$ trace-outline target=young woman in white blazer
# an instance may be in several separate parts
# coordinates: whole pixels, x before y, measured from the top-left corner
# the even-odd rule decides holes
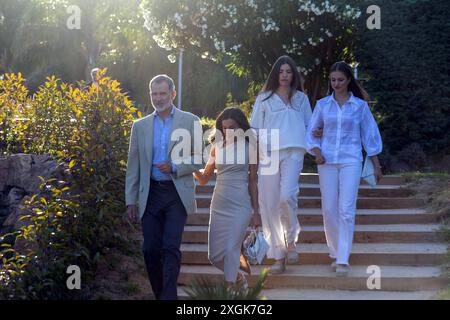
[[[300,90],[301,78],[294,60],[287,56],[282,56],[276,61],[262,90],[255,102],[251,118],[251,126],[258,131],[260,154],[260,160],[264,161],[271,158],[275,163],[268,164],[277,170],[264,171],[265,164],[260,163],[258,175],[259,204],[263,230],[270,247],[266,257],[276,260],[269,270],[273,274],[285,272],[286,257],[288,263],[297,263],[299,259],[296,249],[296,243],[300,230],[297,212],[300,173],[303,167],[303,161],[306,148],[305,134],[312,113],[308,97]]]
[[[315,160],[318,165],[322,203],[322,208],[326,238],[330,256],[334,260],[331,267],[336,268],[337,276],[345,276],[350,271],[349,258],[352,246],[355,221],[357,199],[363,161],[362,146],[375,167],[375,176],[378,182],[382,177],[381,167],[377,156],[382,150],[382,142],[379,130],[367,102],[368,96],[366,92],[358,83],[354,77],[350,66],[344,62],[337,62],[330,69],[329,95],[318,101],[314,109],[307,135],[308,151],[315,156]],[[322,137],[318,138],[312,132],[317,129],[323,129]]]

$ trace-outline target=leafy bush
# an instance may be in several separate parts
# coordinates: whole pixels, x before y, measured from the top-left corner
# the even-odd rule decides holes
[[[425,165],[426,161],[426,156],[420,144],[416,143],[411,143],[413,144],[408,145],[404,148],[398,153],[398,159],[410,165],[413,170],[417,170]]]
[[[215,127],[215,119],[210,118],[206,117],[202,117],[201,119],[200,117],[200,122],[202,126],[203,131],[209,130],[210,129],[214,129]]]
[[[20,141],[21,132],[16,130],[17,126],[16,127],[17,122],[23,121],[19,115],[21,114],[25,114],[28,107],[28,91],[24,84],[25,80],[20,73],[18,74],[8,74],[4,75],[3,79],[0,79],[0,154],[20,151],[17,145],[17,141]]]
[[[191,299],[196,300],[258,300],[263,299],[261,294],[268,275],[268,269],[264,268],[261,273],[257,282],[253,287],[246,288],[241,285],[237,285],[231,286],[223,280],[218,282],[210,280],[200,277],[193,280],[190,285],[188,285],[185,291]]]
[[[67,290],[66,283],[66,270],[69,265],[76,264],[83,270],[88,270],[87,266],[91,264],[88,250],[83,246],[74,251],[73,233],[77,232],[79,211],[80,207],[76,196],[71,194],[70,188],[62,181],[49,180],[41,183],[41,192],[39,196],[34,195],[26,204],[28,214],[21,217],[21,220],[26,220],[27,224],[12,234],[16,236],[14,248],[11,244],[3,243],[2,248],[8,248],[0,253],[3,264],[1,270],[1,285],[0,293],[2,298],[25,299],[67,298],[75,295]]]
[[[362,17],[358,38],[359,44],[356,55],[361,64],[361,68],[368,74],[367,88],[375,102],[375,112],[380,115],[380,127],[384,142],[395,156],[406,146],[414,142],[418,144],[427,155],[450,152],[450,119],[449,115],[450,97],[450,78],[443,67],[450,65],[450,59],[448,42],[441,40],[446,38],[450,32],[449,16],[450,2],[445,0],[416,0],[412,1],[394,0],[369,0],[361,2],[361,7],[366,8],[370,5],[378,5],[382,11],[381,30],[368,30],[365,26],[367,18]]]
[[[63,83],[51,76],[32,97],[25,98],[25,92],[14,99],[8,98],[14,90],[22,84],[20,76],[8,75],[0,83],[1,114],[7,114],[7,110],[15,110],[15,115],[23,120],[8,125],[12,132],[19,132],[2,151],[8,153],[12,146],[18,146],[26,153],[48,154],[66,163],[73,179],[69,185],[48,187],[50,192],[33,199],[27,206],[30,211],[30,226],[17,232],[17,240],[25,240],[31,245],[30,256],[18,249],[10,248],[2,254],[3,296],[9,298],[30,298],[47,299],[75,297],[86,297],[89,293],[89,280],[86,287],[78,293],[71,292],[65,287],[66,268],[72,264],[79,265],[85,280],[94,275],[96,263],[104,251],[113,246],[126,249],[127,243],[125,236],[117,231],[122,219],[124,208],[124,183],[129,137],[133,116],[137,111],[125,94],[120,91],[120,83],[104,75],[98,86],[85,87],[82,82],[79,88]],[[26,107],[20,104],[26,99]]]

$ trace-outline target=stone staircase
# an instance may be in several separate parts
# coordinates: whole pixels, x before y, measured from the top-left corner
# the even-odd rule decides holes
[[[300,178],[299,211],[298,215],[302,230],[298,239],[297,248],[300,254],[300,262],[296,265],[289,265],[286,272],[280,275],[269,275],[263,295],[270,299],[431,299],[437,290],[445,286],[449,282],[441,274],[440,265],[447,251],[447,244],[439,242],[438,232],[439,226],[436,216],[425,211],[421,200],[410,197],[410,191],[403,187],[404,181],[401,176],[386,176],[375,189],[362,183],[359,192],[353,250],[350,258],[351,270],[347,278],[336,277],[330,266],[331,261],[326,246],[320,200],[320,192],[317,174],[302,174]],[[185,297],[183,287],[199,276],[210,278],[216,280],[222,280],[222,273],[210,265],[207,256],[207,237],[209,217],[209,207],[214,186],[214,179],[207,186],[196,186],[198,212],[189,216],[183,237],[182,252],[182,267],[179,279],[179,298]],[[366,268],[371,265],[379,266],[381,273],[381,290],[368,290],[367,279],[371,274]],[[252,275],[249,279],[250,285],[256,280],[262,267],[274,262],[266,259],[261,266],[253,266]]]

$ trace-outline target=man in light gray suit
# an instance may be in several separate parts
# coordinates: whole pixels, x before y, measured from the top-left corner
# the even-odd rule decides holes
[[[131,133],[126,176],[126,198],[127,212],[130,219],[136,221],[140,218],[144,236],[143,253],[149,279],[156,299],[169,300],[177,300],[177,281],[181,264],[181,257],[180,246],[187,215],[196,211],[194,183],[192,173],[202,168],[202,131],[199,118],[193,114],[179,110],[172,104],[176,94],[173,80],[166,75],[158,75],[152,79],[149,86],[151,99],[155,112],[134,122]]]

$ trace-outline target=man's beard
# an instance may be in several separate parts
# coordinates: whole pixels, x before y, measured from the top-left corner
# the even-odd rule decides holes
[[[166,111],[169,109],[170,109],[171,105],[163,106],[161,106],[153,105],[154,109],[159,113]]]

